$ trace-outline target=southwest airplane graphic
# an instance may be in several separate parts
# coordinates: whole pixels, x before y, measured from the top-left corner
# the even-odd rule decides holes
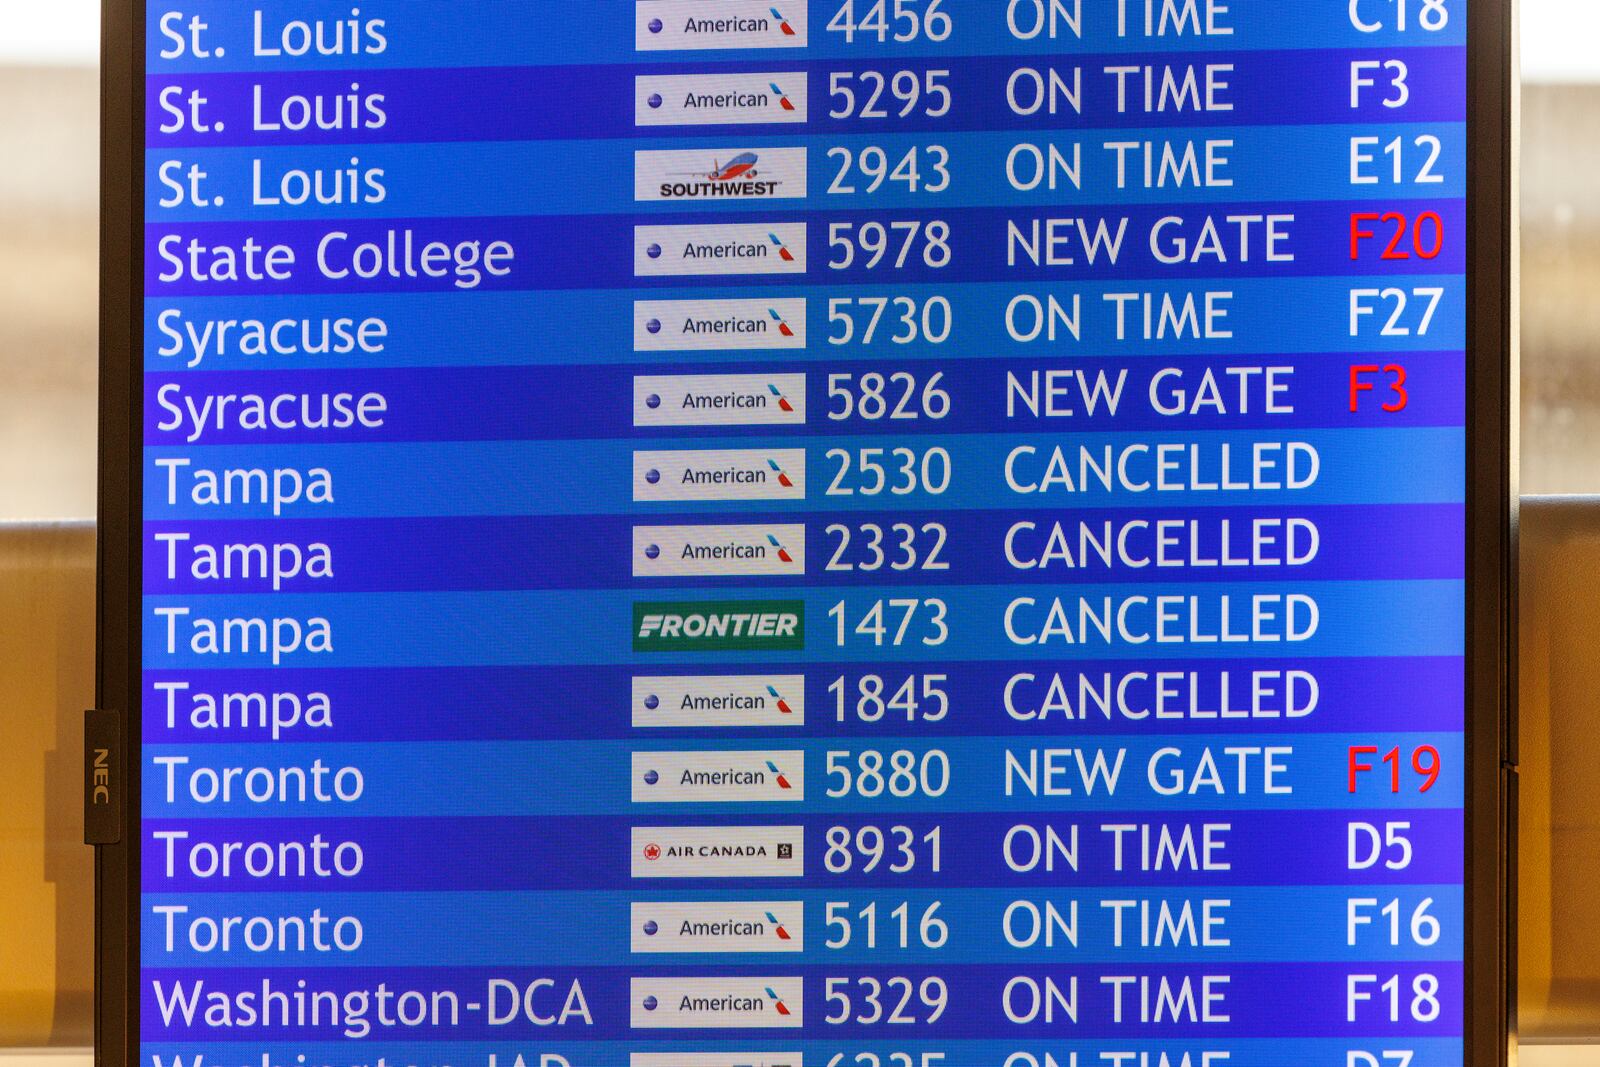
[[[714,160],[712,171],[706,172],[683,172],[695,177],[704,178],[713,182],[729,182],[744,178],[755,178],[759,173],[756,167],[759,157],[755,152],[745,152],[737,155],[725,166]]]

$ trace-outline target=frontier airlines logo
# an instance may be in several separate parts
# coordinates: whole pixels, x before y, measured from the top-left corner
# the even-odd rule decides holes
[[[643,602],[633,605],[634,651],[645,652],[746,651],[800,651],[804,649],[804,600],[774,601]]]

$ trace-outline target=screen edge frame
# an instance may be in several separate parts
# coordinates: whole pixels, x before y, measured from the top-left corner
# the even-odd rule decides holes
[[[142,471],[140,420],[142,416],[141,353],[144,183],[143,175],[145,0],[104,0],[101,6],[99,388],[99,444],[97,529],[96,708],[114,713],[120,723],[118,750],[113,757],[113,773],[122,784],[120,841],[95,846],[94,1060],[97,1067],[131,1067],[138,1062],[140,769],[140,674]]]
[[[1516,0],[1468,0],[1467,503],[1467,699],[1465,1037],[1468,1067],[1504,1067],[1515,1045],[1516,630],[1515,625],[1518,387],[1516,174],[1518,118]],[[146,0],[106,0],[102,5],[100,175],[99,420],[96,658],[96,708],[117,713],[123,728],[114,766],[123,784],[121,841],[95,846],[94,1051],[96,1067],[131,1067],[139,1061],[139,913],[141,633],[142,415],[142,312]]]
[[[1469,5],[1468,40],[1467,426],[1466,667],[1467,760],[1465,961],[1466,1061],[1469,1067],[1503,1067],[1515,1051],[1516,851],[1516,526],[1519,503],[1519,371],[1516,182],[1518,115],[1517,0],[1476,0]]]

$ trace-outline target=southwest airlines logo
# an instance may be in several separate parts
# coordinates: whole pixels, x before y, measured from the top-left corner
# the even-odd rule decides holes
[[[745,152],[736,156],[725,166],[715,162],[711,170],[705,177],[713,183],[727,183],[743,177],[753,178],[757,176],[756,166],[759,159],[758,154],[751,152]]]
[[[807,195],[807,153],[804,147],[734,150],[728,155],[697,150],[640,150],[635,152],[635,200],[642,202],[683,202],[687,201],[804,199]]]

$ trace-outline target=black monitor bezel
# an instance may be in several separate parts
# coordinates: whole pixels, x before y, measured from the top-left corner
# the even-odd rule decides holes
[[[1465,1067],[1504,1067],[1515,1038],[1515,836],[1517,747],[1515,725],[1515,536],[1517,501],[1516,174],[1517,85],[1515,0],[1469,0],[1468,140],[1467,671],[1466,1058]],[[146,0],[105,0],[102,12],[102,68],[97,677],[97,708],[114,713],[122,723],[113,772],[122,789],[120,842],[95,846],[95,1057],[98,1067],[131,1067],[139,1061],[139,907],[141,616],[143,250]]]

